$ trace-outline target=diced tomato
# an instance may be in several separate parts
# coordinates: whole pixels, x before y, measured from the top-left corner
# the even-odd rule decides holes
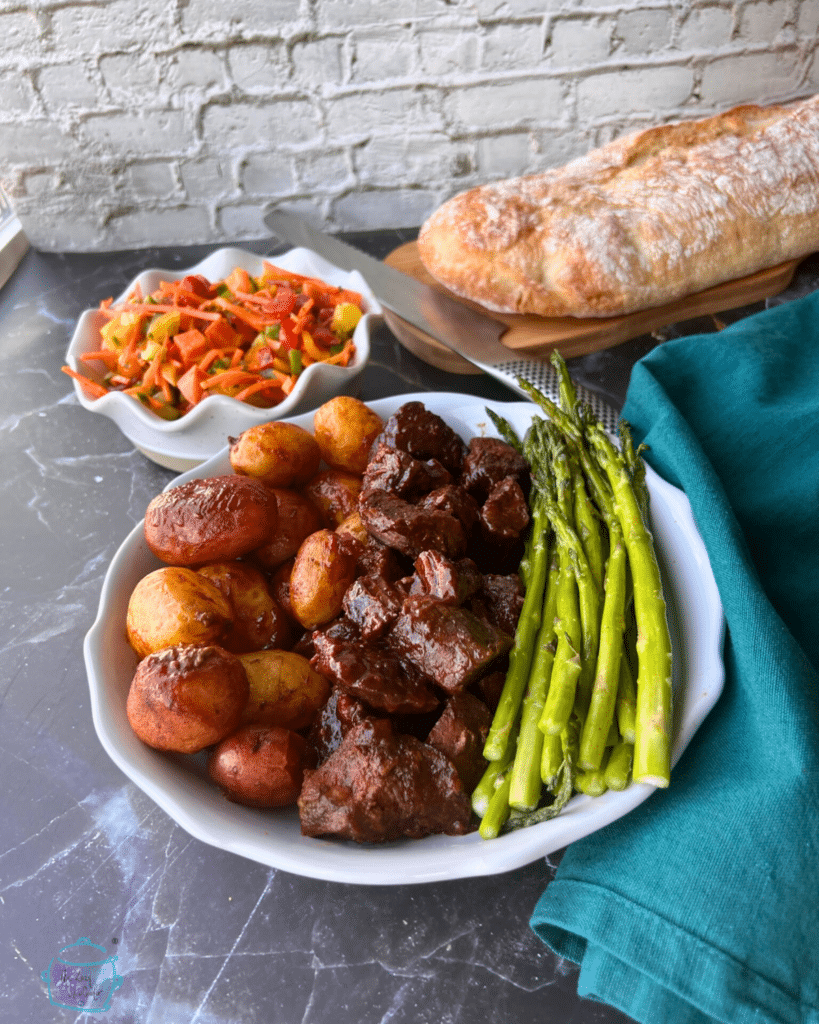
[[[204,334],[211,346],[218,348],[233,348],[238,344],[239,338],[237,334],[223,317],[218,320],[214,321],[205,329]]]

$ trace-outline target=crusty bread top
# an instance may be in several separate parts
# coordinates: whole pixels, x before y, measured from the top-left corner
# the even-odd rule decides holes
[[[819,95],[795,104],[764,107],[746,105],[706,119],[663,125],[620,138],[560,168],[477,187],[447,200],[423,225],[418,240],[420,258],[430,273],[455,293],[497,311],[554,316],[611,316],[656,306],[819,249]]]

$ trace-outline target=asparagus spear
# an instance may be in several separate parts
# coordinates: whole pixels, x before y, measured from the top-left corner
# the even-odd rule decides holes
[[[600,631],[600,638],[594,683],[580,741],[579,768],[586,770],[599,770],[609,733],[614,718],[620,671],[620,663],[623,649],[624,613],[626,586],[626,551],[620,526],[612,522],[610,551],[606,566],[605,594]]]
[[[671,646],[660,574],[651,534],[645,524],[626,461],[599,426],[588,431],[589,441],[597,453],[606,472],[613,491],[616,512],[622,528],[632,574],[634,609],[638,632],[637,649],[638,661],[636,725],[633,776],[636,781],[666,788],[670,780],[671,716]]]
[[[549,685],[556,647],[555,626],[557,586],[559,575],[559,563],[556,546],[551,555],[540,628],[537,636],[527,689],[521,712],[520,728],[515,760],[512,768],[509,800],[511,807],[522,810],[531,810],[537,807],[542,792],[541,763],[544,736],[539,724]]]
[[[633,757],[633,744],[621,740],[610,752],[603,774],[605,783],[608,789],[615,791],[622,791],[628,786]]]

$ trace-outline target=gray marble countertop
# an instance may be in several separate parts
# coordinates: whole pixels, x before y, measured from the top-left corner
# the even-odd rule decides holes
[[[27,254],[0,294],[2,494],[2,640],[0,900],[4,940],[0,948],[0,1020],[49,1022],[87,1019],[87,1014],[52,1006],[42,973],[62,948],[85,936],[114,956],[122,983],[103,1019],[144,1024],[299,1024],[499,1024],[534,1021],[550,1024],[617,1024],[626,1018],[609,1008],[576,996],[577,968],[553,956],[529,931],[530,911],[556,872],[559,854],[506,874],[479,879],[385,888],[318,882],[258,865],[194,840],[122,774],[106,755],[94,732],[82,654],[83,638],[95,616],[104,573],[115,551],[153,497],[174,475],[141,456],[108,420],[83,411],[60,367],[80,310],[118,293],[142,268],[191,266],[216,246],[86,255]],[[375,331],[372,360],[360,380],[364,400],[424,390],[461,391],[480,397],[513,400],[516,396],[488,377],[447,375],[417,360],[383,326]],[[632,363],[662,339],[645,337],[570,363],[575,377],[622,404]],[[412,234],[388,232],[351,239],[381,257]],[[814,258],[803,265],[782,301],[819,285],[819,267]],[[711,321],[669,329],[664,336],[716,329]],[[269,242],[241,246],[262,253],[275,252]]]

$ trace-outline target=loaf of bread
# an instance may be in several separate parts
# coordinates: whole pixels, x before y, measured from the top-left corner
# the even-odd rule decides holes
[[[606,317],[654,307],[819,250],[819,95],[793,104],[762,107],[748,104],[709,118],[658,126],[616,140],[560,168],[477,187],[445,202],[423,225],[418,240],[420,258],[430,274],[453,292],[495,311],[553,316]]]

